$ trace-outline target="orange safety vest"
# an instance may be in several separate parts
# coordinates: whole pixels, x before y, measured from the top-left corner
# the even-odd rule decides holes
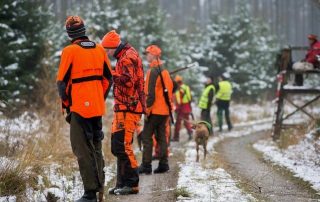
[[[150,64],[150,68],[147,72],[146,78],[145,93],[147,97],[147,105],[148,103],[148,97],[150,92],[154,92],[154,100],[151,106],[147,106],[148,110],[150,114],[163,115],[169,115],[169,109],[166,103],[163,93],[163,89],[161,81],[161,79],[158,72],[159,71],[158,67],[161,65],[158,61],[154,61]],[[171,105],[171,108],[173,108],[172,99],[172,95],[173,83],[169,73],[166,69],[162,69],[161,73],[164,81],[164,83],[168,91],[168,93]],[[154,89],[150,89],[150,77],[151,71],[157,71],[157,76],[155,85]]]
[[[111,73],[111,66],[105,51],[102,46],[86,39],[82,39],[74,42],[70,45],[64,48],[62,52],[60,64],[57,76],[57,82],[63,82],[67,87],[65,92],[69,100],[63,100],[63,103],[69,107],[71,112],[75,112],[85,118],[89,118],[97,116],[102,116],[105,112],[105,102],[104,104],[105,95],[110,87],[112,78]]]

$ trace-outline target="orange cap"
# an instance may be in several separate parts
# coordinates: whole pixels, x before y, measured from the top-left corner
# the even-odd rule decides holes
[[[317,40],[317,35],[311,34],[309,34],[308,37],[308,39],[313,40]]]
[[[161,54],[161,49],[156,45],[151,45],[147,47],[145,51],[147,53],[149,53],[155,56],[160,56]]]
[[[182,76],[178,75],[175,76],[175,81],[178,82],[182,82],[183,80]]]
[[[106,34],[105,35],[102,40],[102,45],[104,48],[115,49],[117,48],[120,43],[121,39],[120,40],[120,35],[114,30],[111,31]]]

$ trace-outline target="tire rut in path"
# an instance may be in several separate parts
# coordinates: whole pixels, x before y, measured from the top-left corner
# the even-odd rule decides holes
[[[260,159],[261,157],[255,153],[251,145],[261,139],[266,138],[268,134],[265,132],[258,132],[251,135],[234,138],[227,138],[216,146],[216,149],[225,166],[236,178],[240,178],[240,180],[251,193],[258,198],[264,199],[267,201],[278,201],[289,202],[300,201],[298,202],[307,201],[319,201],[320,196],[316,195],[314,190],[313,190],[308,186],[304,186],[296,182],[299,180],[293,180],[293,178],[288,172],[285,174],[278,169],[279,167],[275,166]]]

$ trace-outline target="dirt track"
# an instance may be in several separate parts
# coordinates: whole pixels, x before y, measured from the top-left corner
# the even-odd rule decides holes
[[[297,201],[319,201],[320,196],[315,194],[316,192],[310,188],[308,184],[304,183],[299,180],[292,177],[291,173],[269,163],[264,161],[262,157],[252,148],[252,144],[260,139],[267,137],[267,132],[259,132],[251,135],[235,138],[230,138],[226,139],[217,145],[216,148],[219,156],[222,160],[227,171],[232,173],[232,175],[240,180],[242,187],[259,199],[265,201],[288,201],[292,202]]]
[[[120,196],[115,196],[106,194],[106,198],[105,201],[116,202],[167,202],[176,201],[175,193],[175,189],[177,184],[179,171],[179,162],[184,162],[184,154],[182,149],[181,151],[182,146],[186,141],[183,137],[181,143],[173,143],[171,148],[173,148],[172,155],[169,159],[170,172],[163,174],[140,175],[139,189],[140,193],[136,195]],[[152,168],[155,169],[158,165],[158,161],[153,161]]]

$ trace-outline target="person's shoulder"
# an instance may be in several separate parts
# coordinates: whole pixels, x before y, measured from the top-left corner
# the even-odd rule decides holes
[[[68,45],[62,49],[62,54],[72,54],[77,48],[75,44],[70,44]]]
[[[137,51],[131,46],[129,46],[131,47],[126,50],[126,55],[125,53],[126,57],[127,58],[132,60],[136,60],[139,59],[139,55]]]
[[[96,48],[99,49],[103,50],[104,52],[104,49],[102,45],[98,43],[96,43]]]
[[[313,48],[320,49],[320,41],[318,41],[314,44]]]

